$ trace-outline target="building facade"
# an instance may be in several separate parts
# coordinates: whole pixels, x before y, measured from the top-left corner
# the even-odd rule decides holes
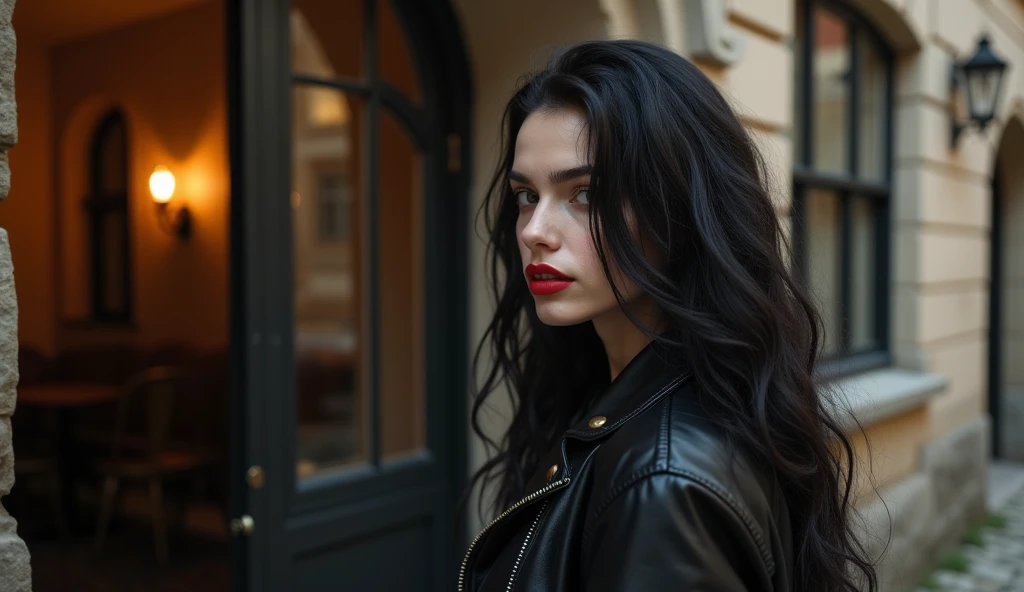
[[[225,65],[207,78],[229,90],[217,124],[233,130],[206,147],[222,159],[206,210],[197,209],[199,238],[212,215],[227,229],[230,199],[247,203],[213,258],[191,250],[195,267],[214,259],[213,299],[194,289],[195,303],[217,302],[196,325],[220,325],[241,357],[233,376],[244,379],[240,401],[296,406],[281,376],[302,371],[279,363],[282,334],[298,336],[293,348],[325,351],[328,338],[350,334],[368,309],[376,354],[352,354],[345,338],[332,343],[339,360],[352,355],[380,374],[370,396],[353,404],[384,423],[344,434],[353,440],[349,452],[303,453],[303,445],[324,450],[336,445],[332,431],[314,432],[278,458],[249,431],[235,437],[236,513],[256,518],[257,534],[246,543],[245,589],[260,590],[291,573],[299,584],[358,563],[358,553],[332,567],[310,560],[344,528],[397,532],[385,518],[350,519],[364,495],[390,500],[384,513],[418,526],[442,520],[467,472],[484,461],[484,447],[465,430],[466,399],[433,395],[458,384],[489,317],[483,246],[473,218],[498,158],[498,126],[506,102],[523,73],[541,66],[554,47],[593,38],[640,38],[667,46],[696,62],[723,90],[765,152],[779,215],[789,221],[795,264],[819,301],[827,331],[821,376],[849,404],[864,433],[850,420],[863,476],[856,486],[868,547],[879,554],[890,541],[881,569],[884,591],[910,589],[939,553],[985,510],[987,467],[992,457],[1024,461],[1024,71],[1024,1],[1018,0],[487,0],[395,2],[398,25],[374,24],[366,55],[334,47],[317,27],[334,19],[353,27],[373,11],[335,16],[316,2],[260,0],[236,0],[224,6],[195,7],[222,15],[233,32]],[[86,290],[59,273],[30,278],[29,269],[75,250],[59,243],[45,262],[8,245],[7,229],[0,232],[0,497],[10,492],[15,474],[10,421],[17,400],[18,341],[54,350],[78,338],[44,319],[55,310],[87,312]],[[1008,65],[994,118],[984,130],[966,129],[953,141],[953,121],[966,121],[962,82],[954,92],[952,66],[973,54],[982,35]],[[1,0],[0,22],[0,196],[18,199],[17,185],[34,182],[32,168],[6,158],[17,142],[14,0]],[[0,589],[30,590],[29,552],[12,519],[0,508]],[[82,129],[108,106],[88,103],[84,82],[59,93],[54,129]],[[422,544],[446,529],[408,530],[412,582],[448,580],[427,568],[434,558],[446,566],[452,551]],[[362,453],[380,470],[361,485],[311,491]],[[47,52],[56,73],[82,70],[84,55],[125,55],[115,47],[96,45]],[[380,200],[404,200],[398,209],[362,208],[345,183],[382,167],[398,173],[355,183]],[[253,415],[251,406],[231,412],[292,441],[304,411],[285,413],[286,431],[276,431],[274,411]],[[425,242],[426,270],[465,277],[466,299],[435,284],[417,262]],[[362,170],[322,156],[361,151],[360,145],[383,155]],[[127,112],[132,133],[169,133],[146,122],[142,97]],[[395,115],[367,125],[376,140],[354,144],[351,121],[376,121],[378,110]],[[359,54],[379,61],[360,83],[347,81]],[[486,414],[486,430],[498,435],[510,412],[498,404]],[[166,333],[185,330],[189,319],[160,324],[160,311],[140,307]],[[272,477],[265,489],[244,480],[261,465]],[[260,559],[280,552],[292,562],[272,572]],[[458,214],[430,205],[444,195],[457,195]],[[282,552],[262,532],[285,533],[290,546]],[[228,301],[246,321],[228,332]],[[406,538],[382,537],[379,549],[405,548]],[[433,261],[453,257],[467,269],[440,270]],[[228,299],[228,267],[244,282]],[[285,263],[273,258],[274,245],[298,255]],[[173,267],[179,281],[191,282],[192,265]],[[279,231],[291,215],[301,241]],[[175,23],[211,22],[206,14],[183,15]],[[38,103],[23,90],[17,95],[25,112]],[[164,243],[138,255],[158,262]],[[374,288],[352,288],[352,277],[368,277]],[[274,468],[292,475],[277,492]],[[387,497],[413,483],[414,498]],[[321,195],[315,210],[301,209],[308,195]],[[266,188],[291,200],[260,200]],[[459,437],[438,436],[438,426],[459,430]],[[86,110],[67,101],[79,88]],[[51,305],[39,313],[31,301],[46,297]],[[17,66],[40,63],[42,51]],[[29,317],[18,323],[18,300]],[[79,293],[72,305],[53,302]],[[61,227],[65,241],[78,230]],[[276,298],[282,282],[290,297]]]

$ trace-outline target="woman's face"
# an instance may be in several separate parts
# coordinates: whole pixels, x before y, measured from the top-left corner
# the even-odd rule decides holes
[[[605,275],[590,233],[588,196],[590,179],[590,160],[587,150],[587,122],[584,114],[577,109],[562,108],[554,110],[539,110],[529,115],[520,129],[516,140],[514,160],[508,180],[520,206],[517,224],[518,243],[524,267],[523,271],[534,298],[539,319],[547,325],[566,326],[597,319],[608,314],[622,315],[610,284]],[[610,260],[610,270],[627,304],[640,292],[636,285],[624,277]]]

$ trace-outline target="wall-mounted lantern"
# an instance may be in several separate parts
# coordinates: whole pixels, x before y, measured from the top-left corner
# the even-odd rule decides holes
[[[975,53],[964,62],[953,64],[951,86],[951,145],[954,149],[962,132],[972,124],[980,131],[984,130],[988,124],[994,117],[998,105],[1007,63],[991,51],[989,38],[986,34],[980,38]],[[966,89],[967,110],[969,121],[965,122],[958,119],[956,106],[959,99],[958,93],[962,81]]]
[[[161,227],[170,234],[175,235],[183,241],[188,239],[191,233],[191,214],[186,205],[180,206],[172,212],[170,204],[175,192],[176,182],[173,174],[166,166],[157,166],[149,178],[149,186],[152,197],[156,205],[158,219]]]

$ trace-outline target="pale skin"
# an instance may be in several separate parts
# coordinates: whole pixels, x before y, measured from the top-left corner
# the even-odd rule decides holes
[[[588,196],[590,179],[590,159],[586,151],[587,121],[583,112],[572,108],[536,111],[528,116],[517,134],[513,166],[508,179],[519,204],[519,215],[516,227],[520,252],[524,267],[531,264],[548,264],[573,280],[567,288],[550,295],[534,295],[538,317],[545,325],[566,326],[591,321],[604,346],[613,379],[651,340],[628,318],[616,300],[612,287],[605,275],[590,233]],[[610,270],[626,306],[646,326],[659,328],[659,316],[656,306],[633,282],[623,276],[613,261],[609,261]]]

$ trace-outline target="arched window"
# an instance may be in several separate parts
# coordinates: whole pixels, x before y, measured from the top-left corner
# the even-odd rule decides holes
[[[85,200],[88,222],[91,312],[93,320],[103,322],[129,322],[131,317],[130,280],[130,251],[128,209],[128,143],[124,115],[119,109],[112,109],[102,117],[94,132],[89,155],[89,194]]]
[[[848,372],[888,364],[889,261],[890,257],[889,222],[890,210],[893,113],[891,51],[871,26],[842,3],[822,0],[806,0],[798,5],[794,58],[796,67],[794,204],[796,261],[821,310],[826,330],[821,369],[827,373]]]

